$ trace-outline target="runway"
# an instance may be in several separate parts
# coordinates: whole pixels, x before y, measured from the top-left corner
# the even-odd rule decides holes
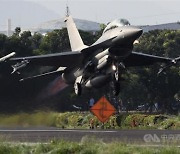
[[[27,129],[21,128],[12,129],[8,128],[2,128],[4,129],[0,129],[0,139],[7,142],[30,142],[34,143],[39,142],[48,142],[54,140],[62,140],[75,141],[80,142],[83,138],[87,138],[94,137],[94,138],[103,140],[103,142],[120,141],[120,142],[135,143],[135,142],[146,143],[161,144],[164,142],[172,143],[176,143],[180,146],[180,130],[86,130],[68,129],[46,128],[25,128]]]

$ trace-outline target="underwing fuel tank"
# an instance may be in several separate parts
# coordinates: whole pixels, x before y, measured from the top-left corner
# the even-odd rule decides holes
[[[85,87],[89,88],[93,88],[91,87],[95,88],[99,88],[103,86],[110,80],[110,76],[108,75],[100,75],[91,79],[86,82]]]

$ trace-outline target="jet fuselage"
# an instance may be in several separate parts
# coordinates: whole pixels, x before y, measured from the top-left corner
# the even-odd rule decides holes
[[[107,29],[97,41],[88,48],[92,48],[92,54],[90,54],[85,63],[84,63],[82,68],[79,68],[67,69],[63,75],[63,79],[69,84],[73,84],[75,81],[79,76],[83,76],[84,80],[84,85],[89,88],[94,87],[100,87],[103,85],[110,79],[111,73],[115,71],[112,66],[113,65],[115,64],[117,59],[121,59],[123,60],[125,58],[132,52],[133,48],[133,42],[140,37],[142,33],[142,29],[136,28],[138,27],[128,26],[121,26],[123,27],[118,27],[110,29]],[[96,50],[96,47],[98,47],[98,50]],[[98,72],[95,74],[93,73]],[[94,74],[94,76],[91,75]]]

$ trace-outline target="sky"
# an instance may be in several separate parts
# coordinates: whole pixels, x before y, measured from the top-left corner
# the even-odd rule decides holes
[[[180,21],[180,0],[0,0],[0,29],[4,29],[7,27],[6,24],[7,18],[11,18],[14,26],[23,26],[25,27],[39,24],[46,21],[53,20],[58,18],[62,18],[65,16],[66,6],[68,4],[70,11],[71,15],[75,18],[84,19],[94,21],[100,23],[107,23],[115,19],[119,18],[123,18],[128,19],[131,25],[151,25],[167,23],[175,22]],[[27,6],[31,5],[31,9],[23,8],[24,4],[23,5],[21,1],[30,2]],[[3,2],[15,2],[10,5],[9,9],[3,7]],[[37,5],[32,10],[32,2]],[[13,8],[16,8],[19,7],[19,12]],[[41,7],[41,13],[38,8],[38,7]],[[23,13],[26,12],[26,15]]]
[[[63,17],[65,13],[65,8],[66,4],[68,4],[70,8],[70,12],[74,17],[82,19],[86,19],[98,22],[102,22],[105,23],[109,22],[114,19],[119,18],[125,18],[131,21],[129,22],[136,25],[149,25],[165,23],[172,22],[176,22],[180,20],[180,10],[179,8],[180,4],[180,0],[25,0],[28,1],[34,1],[34,2],[44,6],[50,10],[54,11],[56,13],[61,17]]]

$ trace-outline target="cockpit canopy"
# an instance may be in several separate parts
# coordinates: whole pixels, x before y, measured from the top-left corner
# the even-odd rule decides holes
[[[107,24],[107,25],[103,32],[104,33],[112,29],[119,27],[125,26],[129,26],[130,24],[128,20],[124,19],[117,19],[113,21]]]

